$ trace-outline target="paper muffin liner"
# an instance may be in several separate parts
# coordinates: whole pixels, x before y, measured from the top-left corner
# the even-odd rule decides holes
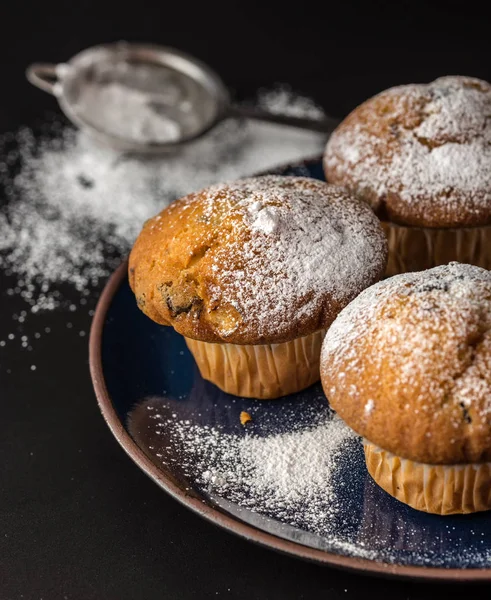
[[[400,225],[386,221],[381,222],[388,240],[389,255],[386,273],[387,277],[401,273],[424,270],[454,261],[475,265],[491,270],[491,226],[467,228],[421,228]]]
[[[221,343],[209,343],[186,338],[187,345],[194,357],[203,378],[210,381],[227,393],[239,396],[261,399],[273,399],[305,389],[320,379],[320,355],[322,343],[327,330],[323,329],[307,336],[283,343],[260,345],[241,345]]]
[[[444,515],[472,513],[491,509],[491,463],[485,463],[450,465],[432,465],[420,463],[398,457],[364,440],[364,450],[368,472],[379,486],[395,498],[417,510],[435,514]]]

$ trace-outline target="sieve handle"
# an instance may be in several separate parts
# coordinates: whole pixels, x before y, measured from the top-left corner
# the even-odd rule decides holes
[[[230,108],[230,116],[240,117],[294,127],[306,130],[327,134],[332,132],[340,122],[340,120],[327,116],[320,119],[314,119],[274,113],[246,106],[235,105]]]
[[[57,73],[58,65],[46,63],[33,63],[26,69],[26,76],[29,82],[40,89],[49,93],[55,96],[55,86],[58,78]]]

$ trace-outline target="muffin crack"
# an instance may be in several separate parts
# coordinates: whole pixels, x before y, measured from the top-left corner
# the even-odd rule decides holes
[[[193,252],[187,264],[187,269],[194,267],[202,260],[211,249],[213,247],[210,245],[205,245],[198,250]]]

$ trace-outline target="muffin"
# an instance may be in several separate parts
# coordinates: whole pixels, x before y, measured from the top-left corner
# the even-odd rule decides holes
[[[449,76],[440,78],[429,84],[417,84],[394,87],[379,94],[360,105],[340,124],[329,139],[324,156],[324,170],[328,181],[343,186],[370,205],[381,219],[389,241],[389,255],[387,275],[430,268],[456,260],[491,269],[491,85],[484,81],[468,77]]]
[[[180,199],[146,222],[132,250],[129,261],[129,280],[139,306],[145,314],[158,323],[172,326],[184,336],[202,375],[226,392],[246,397],[274,398],[301,390],[319,379],[320,349],[325,331],[341,309],[366,287],[377,281],[384,272],[387,256],[387,243],[377,218],[369,207],[339,188],[308,178],[265,176],[214,186]]]
[[[336,319],[326,335],[321,354],[321,377],[323,388],[332,406],[351,428],[363,437],[366,462],[370,476],[389,494],[418,510],[444,515],[488,510],[491,505],[491,272],[475,266],[452,263],[425,271],[398,275],[383,281],[362,292]]]

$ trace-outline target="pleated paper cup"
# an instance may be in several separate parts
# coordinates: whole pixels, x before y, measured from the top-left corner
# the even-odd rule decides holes
[[[365,441],[364,446],[365,457],[368,471],[378,485],[395,498],[417,510],[440,515],[465,514],[483,511],[491,509],[491,463],[485,463],[450,465],[432,465],[420,463],[398,457],[370,443]]]
[[[280,344],[252,345],[241,345],[221,343],[209,343],[187,338],[186,343],[194,357],[203,378],[210,381],[227,393],[243,397],[262,399],[271,399],[297,392],[310,386],[320,379],[320,356],[322,343],[327,330],[323,329],[304,337]]]
[[[387,277],[401,273],[419,271],[446,264],[453,261],[479,266],[491,270],[491,226],[467,228],[422,228],[399,225],[386,221],[381,221],[388,240],[389,255],[386,273]]]

